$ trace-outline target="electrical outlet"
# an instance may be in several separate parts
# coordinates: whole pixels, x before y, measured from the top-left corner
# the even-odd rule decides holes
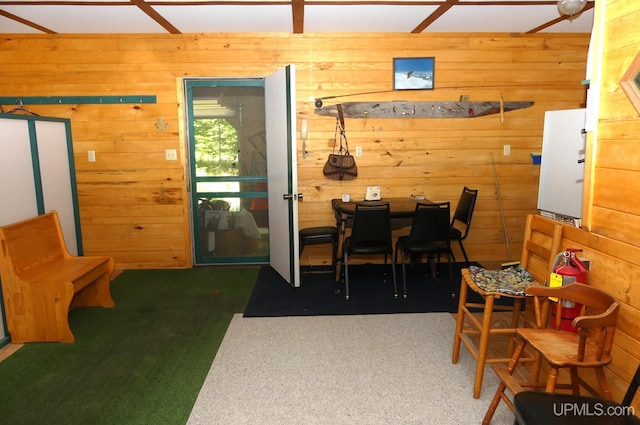
[[[503,146],[503,155],[505,156],[509,156],[511,153],[511,146],[507,144]]]
[[[95,162],[96,160],[95,151],[93,150],[89,150],[87,153],[88,157],[88,161],[91,162]]]
[[[166,149],[165,152],[165,156],[166,160],[177,160],[177,150],[173,149]]]
[[[361,157],[363,153],[362,148],[361,146],[356,146],[356,150],[355,151],[356,153],[356,157]]]

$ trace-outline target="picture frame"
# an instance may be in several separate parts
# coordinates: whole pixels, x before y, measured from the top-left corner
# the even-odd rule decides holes
[[[435,85],[435,57],[402,57],[393,59],[393,90],[433,90]]]
[[[639,115],[640,115],[640,51],[636,56],[623,76],[619,84]]]

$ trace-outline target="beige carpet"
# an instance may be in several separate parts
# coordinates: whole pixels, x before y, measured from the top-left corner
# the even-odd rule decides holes
[[[234,316],[189,418],[188,425],[208,425],[271,424],[284,425],[375,424],[445,425],[480,424],[497,385],[497,379],[491,368],[487,370],[481,398],[476,400],[471,397],[475,363],[467,351],[462,349],[458,365],[451,365],[451,349],[455,323],[449,312],[448,313],[408,314],[258,318],[243,318],[241,314]],[[502,402],[491,424],[508,425],[513,424],[513,414]]]

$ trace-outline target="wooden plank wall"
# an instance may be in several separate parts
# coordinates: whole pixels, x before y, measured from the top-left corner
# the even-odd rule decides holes
[[[619,85],[620,79],[638,53],[640,42],[640,28],[634,24],[640,17],[640,3],[621,0],[608,0],[604,8],[602,3],[598,4],[604,14],[604,23],[602,45],[602,71],[600,79],[600,103],[597,139],[591,150],[592,170],[590,189],[592,197],[589,207],[591,211],[590,232],[574,229],[565,229],[566,246],[585,247],[585,256],[593,260],[588,283],[616,295],[620,299],[621,305],[613,354],[613,363],[609,369],[615,377],[612,390],[616,399],[620,400],[640,361],[640,237],[640,194],[637,183],[640,179],[640,124],[639,111],[635,110]],[[640,407],[640,397],[636,396],[634,403],[637,412]]]
[[[325,105],[346,101],[429,100],[456,100],[466,94],[473,100],[520,100],[537,102],[533,108],[507,113],[503,124],[498,115],[468,119],[346,119],[345,125],[352,154],[356,146],[363,147],[363,156],[357,159],[359,177],[353,181],[338,183],[325,179],[321,173],[322,166],[333,145],[336,120],[313,116],[311,103],[300,104],[300,115],[309,117],[310,140],[305,144],[310,157],[299,159],[298,165],[301,187],[306,199],[300,206],[300,226],[332,222],[331,212],[326,207],[330,199],[348,192],[353,199],[362,199],[367,186],[380,185],[383,197],[407,197],[413,194],[424,194],[427,198],[439,201],[450,200],[454,209],[463,186],[480,189],[471,234],[465,244],[470,257],[476,261],[507,260],[508,256],[497,194],[491,154],[495,162],[512,257],[518,259],[526,214],[536,210],[539,167],[532,165],[530,153],[541,149],[543,116],[545,110],[584,107],[585,91],[580,82],[584,77],[584,60],[588,41],[586,35],[536,36],[496,36],[457,34],[423,36],[416,39],[399,36],[386,36],[377,40],[364,36],[350,34],[347,38],[319,34],[310,40],[312,68],[299,77],[299,103],[312,97],[335,96],[391,89],[392,57],[432,56],[436,58],[435,91],[402,91],[329,99]],[[313,251],[300,259],[303,264],[314,263]],[[502,156],[504,144],[511,144],[512,156]],[[457,259],[463,257],[455,246]],[[352,58],[366,58],[355,63]]]
[[[640,30],[633,22],[640,17],[640,6],[636,2],[615,1],[607,1],[601,90],[597,148],[595,152],[595,170],[592,207],[592,231],[640,246],[640,239],[636,236],[640,233],[640,188],[637,183],[640,179],[640,150],[637,145],[640,140],[640,125],[639,112],[635,110],[619,84],[620,79],[639,52]],[[618,37],[622,32],[626,37]]]
[[[0,93],[6,96],[157,95],[157,104],[28,106],[38,114],[71,118],[85,253],[113,255],[118,268],[190,267],[191,260],[180,81],[184,77],[217,77],[264,76],[289,63],[297,64],[297,116],[309,118],[309,139],[304,145],[298,137],[299,186],[305,197],[300,206],[300,227],[334,223],[328,200],[349,192],[354,199],[362,198],[367,185],[381,185],[383,197],[400,197],[421,193],[432,199],[456,202],[464,185],[480,190],[473,226],[466,246],[471,258],[478,261],[504,261],[509,259],[494,176],[493,157],[513,260],[518,258],[526,214],[536,211],[539,166],[532,165],[530,153],[541,151],[543,120],[545,110],[579,108],[585,105],[585,73],[589,34],[377,34],[337,34],[45,35],[4,36],[0,41]],[[325,105],[340,101],[431,100],[457,100],[464,94],[477,101],[535,101],[533,108],[506,113],[502,123],[499,115],[468,119],[347,120],[346,126],[351,148],[362,146],[358,180],[341,183],[325,179],[320,172],[333,143],[335,120],[314,114],[313,97],[341,96],[374,91],[385,92],[326,100]],[[435,90],[392,92],[392,57],[434,56],[436,60]],[[312,247],[306,254],[302,264],[327,262],[329,255],[323,247]],[[179,149],[179,161],[165,161],[165,149]],[[87,162],[87,150],[96,151],[96,162]],[[511,156],[502,156],[504,144],[511,145]],[[156,128],[163,121],[167,129]]]
[[[584,250],[580,255],[592,261],[588,275],[588,283],[617,297],[622,302],[619,315],[612,353],[613,362],[608,369],[609,382],[615,400],[621,401],[640,360],[640,286],[637,282],[640,277],[640,247],[570,226],[564,226],[562,248],[576,248]],[[634,405],[636,409],[640,408],[640,397],[636,397]],[[594,376],[585,374],[586,380]]]

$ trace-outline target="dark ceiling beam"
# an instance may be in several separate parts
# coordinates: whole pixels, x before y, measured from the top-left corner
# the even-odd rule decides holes
[[[304,10],[305,6],[304,1],[306,0],[292,0],[292,10],[293,32],[295,34],[300,34],[304,32]]]
[[[143,0],[129,0],[134,4],[150,17],[164,28],[171,34],[181,34],[181,32]]]
[[[0,9],[0,15],[30,27],[48,34],[56,34],[56,32],[47,28],[37,24],[5,11]]]
[[[415,28],[410,33],[419,33],[423,32],[426,28],[434,22],[446,12],[453,6],[459,3],[459,0],[448,0],[440,6],[430,15],[426,18]]]
[[[573,17],[567,16],[561,16],[555,19],[528,31],[525,33],[536,33],[541,31],[564,20],[569,20],[573,19],[578,16],[582,13],[591,9],[595,6],[593,2],[588,2],[583,11]]]

